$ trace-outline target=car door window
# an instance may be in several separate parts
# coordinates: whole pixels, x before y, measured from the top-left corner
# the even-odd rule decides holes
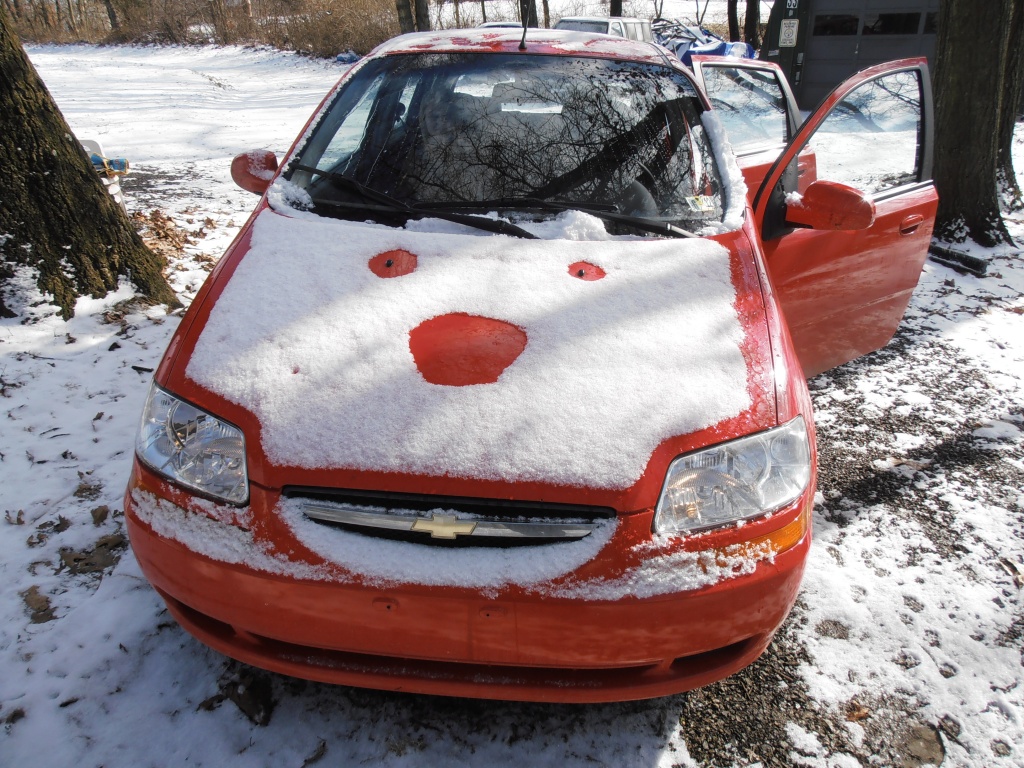
[[[729,66],[705,66],[702,69],[705,92],[725,127],[735,151],[741,153],[767,145],[784,145],[789,137],[787,105],[784,93],[775,72]]]
[[[836,106],[811,138],[810,145],[816,157],[817,178],[844,183],[873,196],[903,185],[917,182],[920,178],[920,151],[918,139],[922,116],[922,104],[920,84],[915,72],[902,71],[867,82],[853,91]]]
[[[806,120],[762,182],[754,201],[754,217],[760,229],[769,273],[805,374],[811,376],[879,348],[892,338],[914,291],[930,244],[938,201],[931,174],[933,108],[926,60],[917,57],[878,65],[855,75],[841,85]],[[816,177],[809,184],[799,177],[799,159],[808,153],[816,158]],[[867,217],[843,218],[858,207],[869,212]]]

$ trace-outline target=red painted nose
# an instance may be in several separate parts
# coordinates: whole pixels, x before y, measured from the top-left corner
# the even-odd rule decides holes
[[[461,313],[453,313],[435,317],[422,323],[410,331],[410,349],[418,369],[426,381],[438,385],[462,386],[495,382],[506,368],[514,362],[526,347],[527,335],[521,328],[504,321]]]

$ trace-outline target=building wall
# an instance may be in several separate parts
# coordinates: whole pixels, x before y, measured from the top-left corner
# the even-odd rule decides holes
[[[775,0],[769,23],[767,42],[762,51],[762,58],[778,62],[786,72],[801,109],[812,109],[837,85],[850,75],[873,64],[905,57],[926,56],[931,60],[934,55],[939,4],[940,0]]]

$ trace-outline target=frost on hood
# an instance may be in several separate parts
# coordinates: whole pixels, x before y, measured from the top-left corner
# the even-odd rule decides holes
[[[252,245],[213,308],[186,370],[192,380],[253,412],[260,420],[263,450],[274,464],[307,468],[344,468],[620,489],[637,482],[657,444],[739,415],[750,403],[728,251],[718,243],[704,239],[573,241],[416,232],[340,221],[288,218],[266,210],[254,225]],[[491,318],[519,327],[528,339],[524,350],[494,383],[454,386],[427,383],[410,352],[410,331],[429,319],[454,312]],[[410,251],[419,259],[413,273],[382,280],[367,265],[373,257],[395,248]],[[571,275],[569,266],[580,261],[599,266],[607,276],[589,282]]]

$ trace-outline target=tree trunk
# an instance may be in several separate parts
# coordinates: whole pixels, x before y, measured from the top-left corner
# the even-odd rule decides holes
[[[414,0],[415,16],[415,20],[417,31],[423,32],[432,30],[429,17],[429,9],[428,0]]]
[[[1002,79],[1009,65],[1006,59],[1012,48],[1008,39],[1013,7],[1018,0],[989,0],[986,13],[979,13],[974,0],[942,0],[936,41],[935,94],[936,118],[934,179],[940,198],[935,231],[937,237],[952,242],[962,242],[968,237],[986,248],[1010,240],[1001,216],[997,188],[1000,106],[1005,101]]]
[[[744,22],[744,31],[743,35],[744,41],[751,45],[756,51],[761,47],[760,32],[760,18],[759,14],[760,0],[746,0],[746,6]]]
[[[531,27],[535,27],[539,26],[536,4],[536,0],[520,0],[519,4],[520,8],[520,21]]]
[[[480,0],[480,3],[482,15],[482,22],[487,23],[487,17],[486,0]]]
[[[998,152],[998,181],[1003,203],[1009,211],[1024,211],[1024,202],[1013,165],[1012,148],[1016,124],[1024,104],[1024,3],[1016,2],[1013,7],[1012,20],[1009,26],[1008,42],[1009,46],[1003,78],[1004,101],[1000,110]]]
[[[455,17],[456,27],[461,29],[462,27],[461,15],[460,4],[460,0],[453,0],[454,6],[454,13]]]
[[[550,17],[549,0],[542,0],[542,4],[544,24],[544,28],[551,28]]]
[[[160,272],[164,262],[147,249],[117,203],[112,199],[26,56],[12,28],[5,9],[0,4],[0,156],[4,156],[4,183],[0,191],[0,247],[3,262],[16,267],[28,267],[38,271],[38,289],[52,296],[65,320],[73,315],[76,298],[84,292],[99,298],[117,287],[119,275],[128,277],[146,296],[177,307],[179,303]],[[11,315],[0,294],[0,314]]]
[[[415,31],[415,25],[410,4],[410,0],[396,0],[396,8],[398,16],[400,29],[403,34]]]
[[[114,8],[114,4],[109,0],[103,0],[103,3],[106,7],[106,18],[110,19],[111,27],[111,32],[119,32],[121,29],[121,24],[118,20],[118,13]]]
[[[622,17],[622,0],[609,0],[609,16],[614,17]]]
[[[728,0],[727,5],[728,33],[730,41],[739,41],[740,37],[739,21],[738,16],[738,0]]]

